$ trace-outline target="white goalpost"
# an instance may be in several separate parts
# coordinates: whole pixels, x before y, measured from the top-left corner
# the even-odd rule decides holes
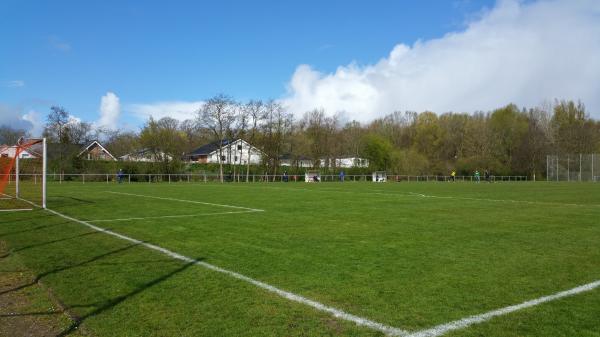
[[[372,173],[372,182],[386,182],[387,180],[387,175],[385,171],[376,171]]]
[[[0,210],[7,211],[26,210],[32,205],[39,207],[46,208],[47,204],[47,146],[45,138],[33,139],[20,138],[15,146],[4,146],[0,147],[0,194],[2,197],[0,200]]]
[[[305,174],[305,182],[319,182],[321,181],[321,177],[320,172],[316,171],[307,171]]]

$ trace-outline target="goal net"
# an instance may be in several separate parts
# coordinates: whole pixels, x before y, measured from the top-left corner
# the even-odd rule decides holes
[[[20,139],[17,145],[4,145],[0,146],[0,210],[5,211],[29,209],[33,206],[46,208],[46,148],[45,139]]]
[[[319,182],[321,181],[321,177],[320,172],[316,171],[309,171],[305,173],[305,182]]]
[[[386,182],[387,180],[387,175],[385,171],[376,171],[372,173],[372,181],[375,182]]]

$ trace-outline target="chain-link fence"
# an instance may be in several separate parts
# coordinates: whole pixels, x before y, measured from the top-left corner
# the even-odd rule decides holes
[[[591,181],[596,182],[600,181],[600,154],[572,154],[568,155],[547,155],[547,181]]]

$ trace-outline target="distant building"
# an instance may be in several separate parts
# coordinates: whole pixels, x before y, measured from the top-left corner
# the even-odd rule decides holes
[[[280,166],[291,167],[309,168],[313,167],[313,161],[309,158],[301,155],[297,156],[293,156],[292,154],[288,153],[287,154],[281,155],[279,159]]]
[[[86,146],[79,152],[78,157],[88,160],[101,160],[116,161],[117,159],[107,150],[96,140],[93,140],[90,144]]]
[[[168,161],[172,161],[173,157],[161,151],[155,152],[150,149],[146,149],[142,149],[119,157],[118,159],[121,161],[142,162],[158,162],[167,160]]]
[[[365,168],[369,166],[369,162],[368,159],[364,158],[349,156],[339,158],[335,159],[335,167],[346,168],[356,167],[361,168]]]
[[[237,164],[245,165],[246,164],[260,164],[263,156],[262,151],[242,139],[238,139],[234,140],[223,140],[221,154],[219,150],[219,141],[207,144],[200,147],[185,155],[185,160],[194,163],[210,163]]]
[[[16,146],[0,145],[0,157],[3,157],[14,158],[16,154]],[[36,152],[28,150],[22,150],[19,155],[19,158],[22,159],[39,158],[41,154],[35,153]]]

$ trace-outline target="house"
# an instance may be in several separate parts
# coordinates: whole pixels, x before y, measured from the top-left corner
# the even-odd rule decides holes
[[[0,157],[3,157],[14,158],[16,154],[16,146],[2,145],[0,145]],[[29,149],[25,149],[27,150],[22,150],[19,155],[19,159],[24,159],[37,158],[41,155]]]
[[[224,164],[260,164],[263,156],[262,151],[242,139],[237,139],[235,140],[223,140],[221,147],[222,149],[220,154],[219,147],[219,141],[206,144],[185,155],[186,160],[193,163],[218,163],[220,162]]]
[[[361,168],[365,168],[369,166],[369,162],[368,159],[358,157],[350,156],[343,156],[339,158],[323,159],[320,160],[321,167],[325,167],[348,168],[357,167]],[[329,163],[329,165],[325,164]]]
[[[96,140],[93,140],[90,144],[86,146],[79,152],[78,157],[88,160],[101,160],[114,161],[118,160]]]
[[[301,155],[297,156],[295,156],[289,153],[287,153],[280,156],[279,159],[280,166],[282,166],[289,167],[294,166],[302,168],[308,168],[313,167],[313,161],[309,158]]]
[[[145,148],[119,157],[118,159],[121,161],[144,162],[157,162],[166,160],[170,162],[173,158],[169,155],[161,151],[155,152],[148,148]]]

